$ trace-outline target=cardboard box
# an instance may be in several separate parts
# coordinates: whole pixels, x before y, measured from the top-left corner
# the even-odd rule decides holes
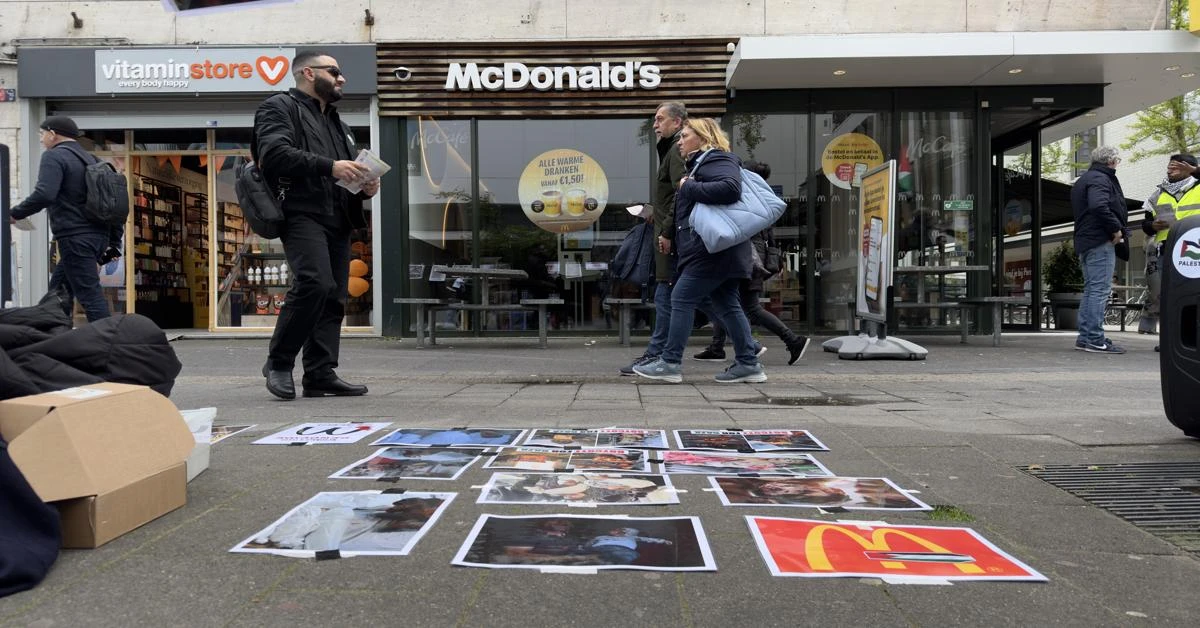
[[[195,440],[195,445],[186,462],[187,471],[186,481],[190,483],[195,477],[208,468],[210,460],[213,423],[217,412],[216,408],[211,407],[192,410],[182,410],[181,414],[193,436]]]
[[[176,407],[166,398],[146,387],[111,383],[105,383],[0,401],[0,435],[9,442],[9,454],[42,500],[56,504],[63,521],[64,548],[95,548],[186,503],[186,463],[196,442]]]

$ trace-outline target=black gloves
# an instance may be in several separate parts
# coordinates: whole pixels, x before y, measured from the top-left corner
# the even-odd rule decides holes
[[[110,245],[101,253],[97,260],[99,264],[103,265],[122,256],[120,248],[114,245]]]

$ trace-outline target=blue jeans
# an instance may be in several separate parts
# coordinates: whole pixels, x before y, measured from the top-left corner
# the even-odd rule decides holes
[[[109,317],[111,313],[102,291],[99,281],[98,258],[108,244],[108,235],[103,233],[85,233],[77,235],[56,238],[59,257],[48,286],[52,292],[64,286],[72,299],[68,299],[66,305],[69,319],[73,305],[73,299],[78,300],[85,310],[89,323],[101,319]]]
[[[695,310],[707,298],[711,298],[712,313],[727,331],[735,349],[737,362],[746,365],[757,365],[756,344],[751,335],[749,323],[740,305],[738,289],[739,278],[717,278],[694,275],[685,271],[673,288],[671,296],[672,310],[667,344],[661,356],[664,361],[674,364],[680,364],[693,325]]]
[[[644,355],[655,356],[661,355],[666,345],[672,316],[672,287],[666,280],[657,282],[654,295],[655,313],[654,328]]]
[[[1115,266],[1115,246],[1110,242],[1079,254],[1084,278],[1084,292],[1078,315],[1078,327],[1079,333],[1077,341],[1081,341],[1094,345],[1101,345],[1105,343],[1103,320],[1106,305],[1111,294],[1112,277]]]
[[[631,564],[639,558],[639,554],[636,550],[621,546],[611,545],[602,545],[594,547],[594,551],[609,564]]]

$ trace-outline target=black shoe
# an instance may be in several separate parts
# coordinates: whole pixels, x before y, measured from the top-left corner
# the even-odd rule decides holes
[[[291,371],[278,370],[271,370],[268,364],[263,367],[262,372],[266,380],[266,386],[269,392],[278,397],[285,400],[290,400],[295,399],[296,395],[293,377]]]
[[[793,342],[788,345],[788,349],[790,356],[788,363],[790,365],[794,364],[803,357],[810,343],[810,339],[806,336],[800,336]]]
[[[657,356],[652,356],[644,354],[636,359],[630,364],[619,369],[619,373],[623,376],[633,376],[634,374],[633,367],[650,363],[657,359]]]
[[[697,354],[693,355],[693,359],[699,361],[724,361],[726,356],[724,350],[715,350],[710,347]]]
[[[363,385],[351,384],[332,374],[324,378],[314,381],[303,381],[303,397],[342,396],[361,396],[367,394],[368,388]]]
[[[1160,352],[1160,347],[1161,346],[1157,345],[1154,347],[1154,351],[1156,352]]]

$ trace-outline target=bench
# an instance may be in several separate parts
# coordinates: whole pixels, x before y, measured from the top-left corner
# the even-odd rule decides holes
[[[1126,313],[1130,311],[1140,311],[1144,309],[1144,304],[1139,303],[1110,302],[1106,304],[1106,312],[1110,310],[1115,310],[1121,312],[1119,325],[1121,333],[1126,331],[1127,319]]]
[[[416,338],[418,347],[424,346],[425,338],[425,330],[429,328],[431,339],[433,334],[433,330],[435,326],[430,316],[432,307],[447,305],[447,300],[434,298],[408,298],[398,297],[393,299],[393,304],[408,305],[412,305],[416,306]]]
[[[991,304],[993,310],[993,346],[999,346],[1001,337],[1002,319],[1002,310],[1005,305],[1015,305],[1030,306],[1030,299],[1026,297],[1014,296],[988,296],[984,297],[972,297],[960,299],[957,303],[959,307],[962,337],[962,345],[967,343],[969,324],[968,310]]]
[[[622,346],[627,347],[631,346],[630,321],[633,308],[654,308],[653,302],[648,302],[638,298],[611,298],[604,298],[604,304],[611,306],[615,305],[619,306],[619,341]]]
[[[503,312],[515,312],[536,311],[538,315],[539,344],[542,349],[548,347],[547,336],[547,305],[564,305],[564,300],[560,298],[549,298],[547,299],[524,299],[518,304],[488,304],[450,303],[430,304],[427,309],[431,313],[437,311],[482,312],[498,311]],[[429,330],[429,345],[436,345],[436,325],[432,325]]]

